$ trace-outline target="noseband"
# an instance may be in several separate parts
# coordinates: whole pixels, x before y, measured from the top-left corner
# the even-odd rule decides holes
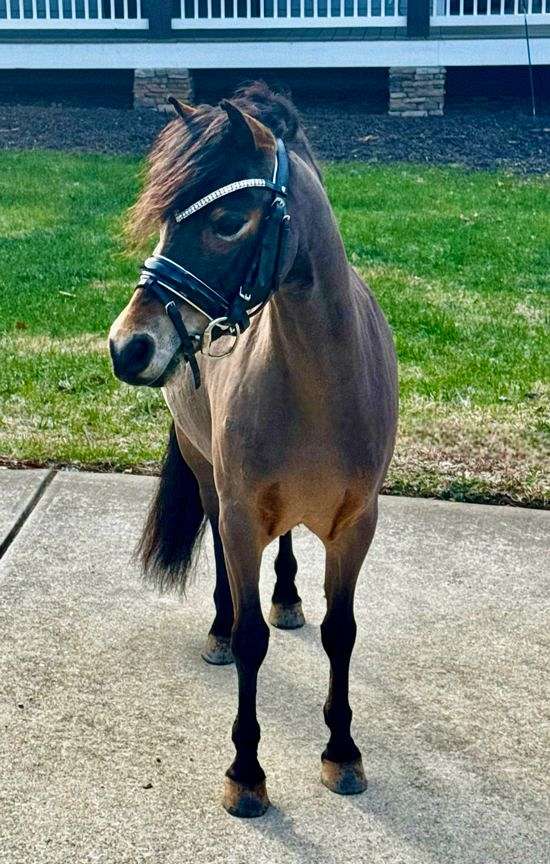
[[[228,299],[183,266],[162,255],[154,255],[146,259],[141,271],[139,287],[150,292],[160,300],[180,338],[183,355],[191,367],[196,389],[201,385],[200,372],[195,355],[197,341],[202,352],[212,357],[220,357],[232,352],[240,335],[250,325],[250,317],[262,309],[279,286],[290,221],[286,206],[289,165],[288,156],[283,140],[277,139],[275,170],[271,180],[256,178],[243,179],[217,189],[175,214],[176,222],[182,222],[218,199],[245,188],[258,188],[267,190],[272,196],[271,205],[262,221],[255,250],[244,280],[234,296]],[[173,297],[180,299],[207,317],[209,322],[202,336],[190,337]],[[224,334],[233,336],[234,340],[230,349],[222,354],[211,354],[211,343]]]

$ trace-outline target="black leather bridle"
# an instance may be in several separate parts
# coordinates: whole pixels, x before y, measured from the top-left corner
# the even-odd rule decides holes
[[[183,210],[175,213],[176,222],[182,222],[214,201],[245,188],[260,188],[272,193],[272,202],[262,221],[256,247],[243,282],[235,294],[228,299],[183,266],[162,255],[154,255],[146,259],[141,271],[139,287],[154,294],[164,306],[180,339],[183,356],[192,369],[196,389],[201,385],[200,372],[195,355],[197,344],[203,353],[216,357],[224,356],[233,350],[240,335],[250,325],[250,317],[262,309],[279,286],[290,221],[286,205],[289,171],[288,155],[283,140],[277,139],[275,168],[272,179],[250,178],[236,181],[213,191]],[[206,316],[210,321],[202,336],[191,338],[173,297],[180,299]],[[226,333],[235,338],[230,350],[220,354],[211,354],[211,343]]]

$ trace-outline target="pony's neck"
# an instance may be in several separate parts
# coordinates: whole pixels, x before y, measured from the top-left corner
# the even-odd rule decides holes
[[[296,355],[296,342],[316,352],[323,349],[332,350],[340,338],[353,305],[350,287],[350,270],[341,237],[325,191],[314,171],[301,159],[293,158],[290,189],[289,211],[292,219],[291,264],[280,288],[269,304],[272,338]]]

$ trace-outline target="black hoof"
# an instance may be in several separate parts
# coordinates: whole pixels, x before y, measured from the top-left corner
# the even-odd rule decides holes
[[[226,776],[223,801],[223,805],[227,812],[234,816],[242,818],[256,818],[261,816],[266,812],[270,805],[264,780],[252,789]]]
[[[297,629],[305,625],[305,618],[303,613],[301,600],[296,603],[288,605],[278,603],[272,603],[268,621],[274,626],[280,629]]]
[[[214,665],[227,665],[234,662],[233,655],[230,646],[230,639],[209,634],[207,638],[206,644],[204,649],[201,653],[202,658],[208,663]]]
[[[358,759],[351,762],[338,763],[327,760],[322,761],[321,779],[323,784],[332,791],[338,794],[345,795],[359,794],[367,789],[367,782],[362,763],[361,756]]]

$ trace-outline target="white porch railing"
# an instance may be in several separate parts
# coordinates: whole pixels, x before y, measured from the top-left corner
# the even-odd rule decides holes
[[[177,29],[242,28],[290,28],[371,26],[375,27],[392,26],[406,26],[406,0],[181,0],[181,17],[172,20],[172,28]]]
[[[143,29],[148,27],[148,19],[142,17],[141,0],[0,0],[0,29]]]
[[[432,0],[432,12],[430,21],[432,26],[471,26],[509,24],[522,24],[524,19],[524,10],[527,14],[527,19],[529,24],[550,23],[550,0]]]
[[[407,27],[407,0],[179,0],[179,16],[171,20],[172,30],[280,28],[392,27]],[[148,17],[143,17],[142,0],[0,0],[0,30],[31,29],[35,31],[69,29],[79,30],[148,29]],[[527,19],[530,24],[550,23],[550,0],[431,0],[431,25],[436,27],[517,24],[523,23],[523,2],[526,7]],[[171,22],[166,20],[169,33]]]

